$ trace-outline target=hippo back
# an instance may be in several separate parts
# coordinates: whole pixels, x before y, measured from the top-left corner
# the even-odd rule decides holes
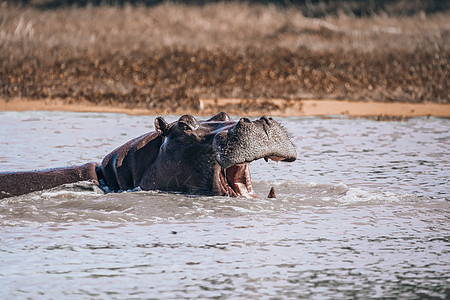
[[[102,187],[106,187],[110,191],[123,191],[136,188],[146,169],[153,164],[158,155],[160,147],[162,143],[162,138],[155,132],[150,132],[132,140],[114,150],[105,157],[97,170],[97,174]]]

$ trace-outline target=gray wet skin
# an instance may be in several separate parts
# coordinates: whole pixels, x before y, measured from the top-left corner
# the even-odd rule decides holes
[[[148,168],[138,185],[144,190],[155,190],[174,191],[192,194],[219,195],[257,197],[252,187],[248,165],[252,161],[262,158],[291,162],[296,159],[296,150],[283,127],[277,122],[271,118],[265,117],[252,121],[246,118],[242,118],[237,122],[233,122],[226,113],[221,113],[205,121],[197,121],[192,115],[184,115],[176,122],[169,124],[162,118],[156,118],[155,123],[156,130],[163,140],[159,153],[152,166]]]
[[[253,122],[246,118],[242,118],[231,128],[227,131],[223,131],[217,134],[214,139],[213,146],[217,154],[216,159],[223,169],[233,165],[245,162],[251,162],[261,158],[270,157],[275,160],[292,161],[296,160],[296,150],[283,127],[276,121],[269,117],[264,116]]]

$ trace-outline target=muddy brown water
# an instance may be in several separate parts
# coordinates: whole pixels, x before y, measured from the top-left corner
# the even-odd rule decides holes
[[[291,164],[260,161],[251,163],[252,180],[260,199],[205,197],[141,191],[104,195],[94,184],[83,182],[0,201],[0,291],[5,299],[21,298],[110,299],[137,298],[241,298],[256,299],[279,298],[429,298],[444,299],[450,296],[450,192],[448,181],[450,170],[450,120],[442,118],[415,118],[399,122],[379,122],[365,119],[292,117],[279,119],[289,132],[298,150],[299,159]],[[154,117],[117,114],[54,112],[0,112],[0,171],[33,169],[100,161],[106,153],[132,138],[152,129]],[[275,188],[277,199],[265,198],[271,187]],[[167,116],[167,120],[175,120],[176,116]]]

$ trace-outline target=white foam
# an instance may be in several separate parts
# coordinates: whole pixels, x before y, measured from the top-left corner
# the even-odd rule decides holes
[[[40,195],[41,197],[50,198],[64,197],[71,196],[76,196],[92,194],[91,192],[81,191],[66,191],[62,190],[60,191],[50,191],[42,192]]]
[[[379,192],[381,191],[368,190],[360,188],[349,188],[349,190],[343,195],[339,197],[336,197],[336,200],[343,204],[371,203],[377,203],[398,202],[402,201],[406,198],[414,197],[411,195],[401,195],[390,192]]]

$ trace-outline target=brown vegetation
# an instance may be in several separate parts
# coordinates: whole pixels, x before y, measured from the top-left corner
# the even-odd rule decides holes
[[[228,98],[268,99],[272,98],[293,99],[316,98],[414,102],[450,103],[450,25],[448,12],[391,17],[382,14],[361,18],[342,14],[318,19],[306,18],[299,9],[249,4],[219,3],[200,6],[165,4],[150,7],[136,6],[115,7],[106,6],[44,10],[27,7],[13,7],[4,2],[0,11],[0,98],[24,97],[33,99],[52,98],[65,99],[70,102],[85,101],[97,104],[119,104],[129,107],[152,108],[190,106],[199,106],[199,99]]]

